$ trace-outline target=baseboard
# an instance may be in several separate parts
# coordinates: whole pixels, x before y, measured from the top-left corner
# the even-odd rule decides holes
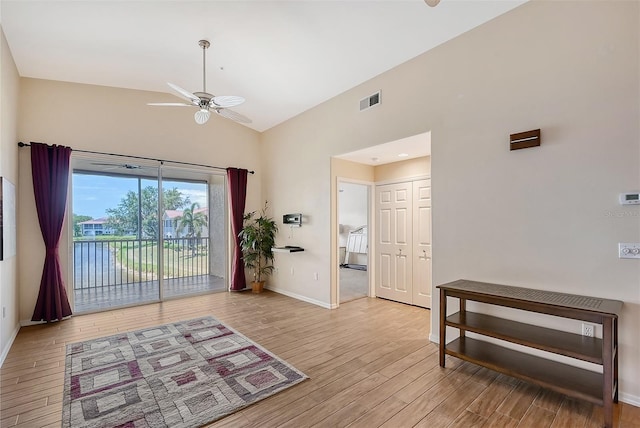
[[[439,335],[429,334],[429,338],[430,342],[432,342],[436,344],[439,344]]]
[[[18,333],[21,327],[20,325],[17,325],[11,336],[8,341],[0,356],[0,366],[1,368],[4,362],[4,361],[7,356]]]
[[[640,407],[640,396],[637,396],[620,392],[619,395],[619,401],[624,402],[624,403],[638,407]]]
[[[20,324],[22,327],[26,327],[35,325],[44,324],[47,322],[43,321],[38,321],[26,320],[22,320],[21,319]]]
[[[298,300],[304,301],[327,309],[336,309],[338,305],[332,305],[304,296],[274,287],[268,286],[270,287],[265,287],[265,289],[294,298]]]

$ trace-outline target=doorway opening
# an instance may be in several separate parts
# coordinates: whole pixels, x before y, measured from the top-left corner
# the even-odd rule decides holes
[[[369,296],[369,247],[368,243],[369,217],[369,185],[345,181],[338,181],[338,218],[339,229],[338,233],[339,259],[339,302],[342,303],[360,298]]]
[[[334,214],[334,236],[339,236],[331,266],[339,271],[332,289],[332,305],[343,303],[343,267],[350,262],[350,256],[345,263],[347,233],[356,231],[343,226],[347,222],[341,218],[340,207],[342,200],[344,182],[351,180],[369,184],[370,204],[368,208],[370,213],[366,231],[367,241],[367,272],[369,280],[368,296],[393,300],[426,308],[431,308],[432,281],[431,214],[431,132],[419,134],[352,152],[334,156],[332,160],[332,178],[337,185],[335,189],[336,207]]]

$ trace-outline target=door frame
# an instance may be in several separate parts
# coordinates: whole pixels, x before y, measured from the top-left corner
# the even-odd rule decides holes
[[[67,190],[68,194],[66,204],[66,219],[65,224],[67,240],[67,260],[62,262],[67,266],[65,278],[67,297],[72,308],[75,312],[75,299],[74,278],[75,272],[73,215],[69,215],[73,210],[74,203],[73,196],[74,181],[73,176],[77,169],[98,175],[115,176],[128,176],[139,180],[143,178],[154,182],[158,190],[158,205],[157,209],[158,223],[158,266],[164,266],[163,256],[164,238],[164,222],[162,218],[165,210],[162,210],[164,182],[181,181],[180,178],[170,178],[171,174],[165,175],[165,171],[174,168],[189,171],[190,173],[206,175],[206,180],[201,181],[207,185],[207,205],[209,210],[207,214],[210,219],[212,204],[211,186],[214,176],[221,178],[224,193],[221,211],[223,215],[223,238],[226,243],[222,252],[223,257],[222,264],[224,266],[223,273],[227,291],[230,289],[231,265],[233,243],[230,239],[231,235],[230,208],[228,198],[228,180],[227,175],[207,167],[202,168],[196,165],[190,167],[167,165],[163,162],[149,159],[141,161],[137,159],[135,163],[144,165],[157,170],[155,177],[132,174],[105,173],[100,171],[93,171],[75,167],[76,159],[72,155]],[[164,275],[158,275],[158,300],[141,302],[81,312],[83,314],[122,309],[126,307],[133,307],[151,303],[160,303],[185,297],[190,297],[211,293],[211,291],[181,296],[174,296],[168,297],[164,295]],[[105,161],[104,156],[84,155],[80,159],[87,160]],[[208,265],[209,272],[212,268],[211,253],[210,251]],[[117,162],[107,157],[108,162]],[[209,233],[211,233],[211,227],[209,223]]]
[[[340,211],[339,200],[339,193],[340,185],[345,183],[350,184],[356,184],[366,186],[367,190],[367,228],[368,238],[367,236],[368,248],[367,259],[368,297],[375,297],[374,276],[375,261],[372,259],[371,255],[375,248],[374,242],[375,234],[375,225],[373,221],[373,198],[372,194],[375,184],[374,182],[360,180],[337,176],[336,179],[336,186],[335,190],[336,198],[335,214],[336,222],[334,230],[334,234],[336,246],[333,249],[337,261],[336,266],[337,272],[336,276],[335,289],[336,303],[332,306],[336,308],[340,306],[340,279],[339,270],[340,262],[339,258],[340,254],[339,237],[340,233],[339,228],[339,215]]]

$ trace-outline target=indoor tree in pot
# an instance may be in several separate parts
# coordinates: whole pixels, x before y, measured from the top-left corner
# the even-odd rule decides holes
[[[275,244],[275,236],[278,230],[276,222],[266,214],[268,204],[265,200],[265,206],[260,212],[259,216],[255,217],[256,211],[245,214],[243,220],[243,229],[239,234],[245,267],[252,269],[254,280],[252,283],[252,289],[254,293],[262,292],[265,282],[264,278],[273,272],[274,267],[272,263],[274,257],[272,249]]]

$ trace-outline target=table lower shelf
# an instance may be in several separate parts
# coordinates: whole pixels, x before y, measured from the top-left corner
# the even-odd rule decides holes
[[[588,401],[598,405],[603,405],[603,374],[575,367],[558,362],[512,350],[498,345],[467,337],[461,337],[446,345],[445,353],[507,375],[554,390],[563,394]]]
[[[603,364],[602,353],[602,339],[589,337],[518,322],[485,314],[467,311],[456,313],[447,317],[447,325],[456,328],[474,332],[484,336],[488,336],[514,343],[582,360],[601,365]]]

